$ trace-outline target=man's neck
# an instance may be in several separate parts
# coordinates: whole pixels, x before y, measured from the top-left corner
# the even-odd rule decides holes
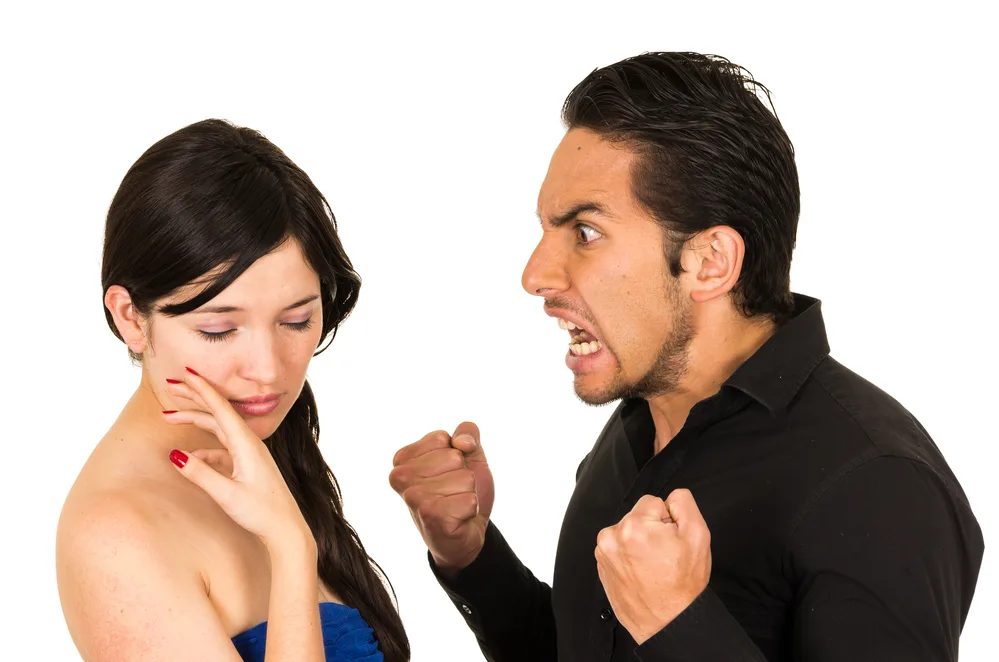
[[[748,320],[741,318],[709,326],[697,332],[688,350],[688,362],[686,370],[677,388],[672,392],[653,397],[648,400],[656,431],[654,452],[658,453],[676,436],[685,423],[690,411],[697,403],[718,393],[725,381],[772,336],[777,327],[770,321]]]

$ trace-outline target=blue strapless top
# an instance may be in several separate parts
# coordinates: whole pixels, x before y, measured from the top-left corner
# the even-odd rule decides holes
[[[363,619],[357,610],[338,603],[326,602],[319,604],[320,618],[326,658],[326,662],[383,662],[383,655],[379,650],[373,631]],[[264,662],[267,623],[264,622],[234,637],[232,641],[239,654],[245,662]]]

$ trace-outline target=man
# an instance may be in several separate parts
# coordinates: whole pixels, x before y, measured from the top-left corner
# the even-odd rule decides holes
[[[524,272],[523,285],[570,334],[569,365],[577,395],[590,405],[622,400],[580,467],[561,531],[551,589],[524,568],[492,522],[493,482],[475,425],[464,423],[452,434],[434,432],[397,453],[389,482],[404,498],[427,545],[433,571],[474,632],[488,660],[646,660],[936,661],[957,659],[958,639],[972,599],[983,553],[982,533],[960,486],[926,431],[901,405],[830,357],[818,300],[790,293],[789,274],[799,209],[799,192],[792,145],[745,70],[723,59],[687,53],[653,53],[631,58],[591,73],[569,94],[562,113],[568,130],[553,157],[537,203],[544,233]]]

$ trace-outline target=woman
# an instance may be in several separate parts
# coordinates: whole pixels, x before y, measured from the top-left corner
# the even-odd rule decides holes
[[[305,376],[310,360],[354,307],[360,281],[341,245],[328,204],[304,172],[259,133],[212,119],[189,126],[157,142],[129,169],[108,211],[101,278],[107,322],[143,370],[140,385],[82,470],[65,503],[56,538],[59,592],[70,632],[85,661],[150,660],[261,660],[278,661],[355,660],[397,662],[409,659],[409,645],[397,611],[356,534],[343,517],[338,484],[319,451],[316,404]]]

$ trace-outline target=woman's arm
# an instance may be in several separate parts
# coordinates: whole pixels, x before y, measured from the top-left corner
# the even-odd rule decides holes
[[[175,451],[171,457],[181,474],[205,491],[237,524],[259,537],[268,550],[271,563],[271,588],[266,645],[266,662],[325,662],[325,655],[321,625],[319,621],[317,550],[313,535],[266,445],[253,433],[227,400],[194,371],[188,370],[183,383],[173,383],[168,387],[171,394],[191,400],[198,408],[168,413],[166,421],[175,424],[190,424],[215,434],[225,447],[230,475],[221,474],[204,461],[219,453],[197,451],[189,455]]]
[[[276,544],[266,542],[271,559],[271,589],[268,610],[268,625],[265,662],[284,662],[294,660],[325,660],[325,655],[317,599],[318,592],[317,551],[315,541],[308,529],[304,532],[291,532]]]
[[[92,501],[78,510],[64,513],[57,536],[57,570],[59,591],[65,617],[72,637],[85,662],[164,662],[180,660],[195,662],[241,662],[208,596],[202,576],[170,544],[169,528],[177,522],[156,522],[137,508],[120,499],[110,496]]]
[[[184,525],[183,521],[151,516],[127,500],[111,495],[64,514],[57,537],[57,569],[60,594],[70,632],[83,658],[89,662],[159,661],[174,660],[237,662],[241,661],[208,596],[210,592],[199,570],[183,560],[190,556],[172,547],[184,539],[175,529]],[[192,424],[216,434],[226,448],[231,476],[222,475],[208,464],[219,451],[197,451],[191,454],[175,451],[170,457],[182,475],[206,491],[238,525],[259,536],[270,555],[271,575],[265,662],[325,662],[321,625],[319,621],[317,552],[314,538],[266,446],[249,429],[227,401],[204,380],[192,373],[184,383],[171,386],[172,391],[191,400],[199,408],[169,413],[166,420],[175,424]]]
[[[127,501],[109,496],[90,503],[81,511],[64,513],[57,537],[57,578],[63,609],[74,642],[85,662],[170,661],[242,662],[211,601],[201,572],[184,560],[190,557],[171,542],[183,538],[170,529],[179,525],[178,521],[158,521]],[[318,586],[315,543],[309,531],[288,527],[287,533],[267,544],[272,566],[266,649],[266,662],[325,661],[317,600]]]

